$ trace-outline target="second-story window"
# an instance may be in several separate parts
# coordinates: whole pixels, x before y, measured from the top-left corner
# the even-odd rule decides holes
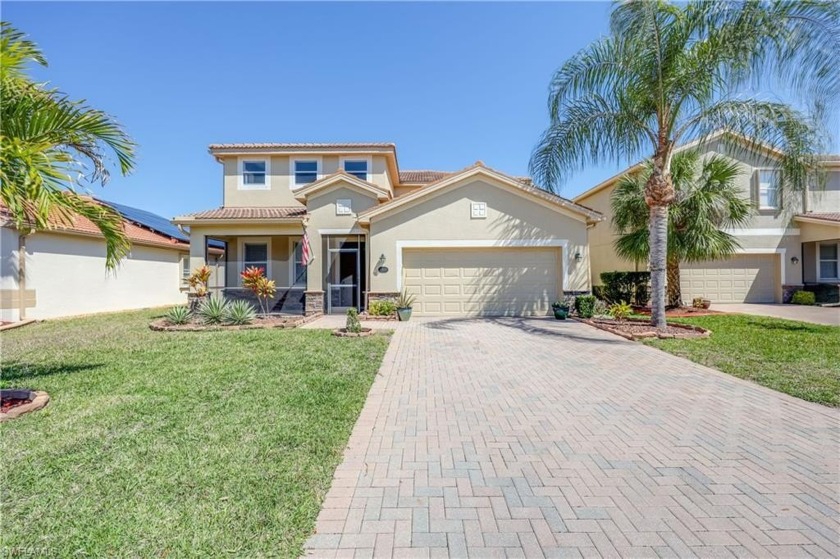
[[[344,171],[362,180],[367,181],[369,172],[367,160],[354,160],[348,159],[343,161],[344,167]]]
[[[294,175],[294,187],[299,187],[316,181],[318,177],[318,160],[295,160],[293,169]]]
[[[268,169],[268,165],[266,160],[241,160],[241,187],[244,189],[262,189],[268,187],[267,173]]]
[[[778,209],[780,205],[779,173],[775,170],[758,170],[758,203],[759,209]]]

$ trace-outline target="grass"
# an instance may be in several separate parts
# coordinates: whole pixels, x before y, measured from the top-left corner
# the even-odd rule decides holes
[[[322,500],[387,347],[388,337],[337,338],[322,330],[260,330],[188,333],[151,332],[146,325],[161,312],[145,311],[42,323],[2,333],[2,386],[46,390],[53,398],[46,409],[0,425],[2,472],[2,556],[18,553],[57,557],[176,557],[180,556],[287,557],[299,555],[315,521]]]
[[[828,326],[758,316],[733,314],[674,319],[673,322],[690,324],[713,330],[710,338],[674,340],[662,339],[646,340],[646,344],[790,395],[829,406],[840,406],[840,327]]]

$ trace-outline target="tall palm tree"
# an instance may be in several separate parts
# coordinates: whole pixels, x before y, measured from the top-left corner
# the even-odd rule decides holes
[[[667,306],[678,306],[682,304],[679,263],[721,259],[733,255],[740,246],[736,237],[728,233],[723,229],[742,227],[748,224],[752,215],[752,205],[749,199],[744,197],[736,181],[741,172],[736,161],[715,155],[701,162],[699,152],[685,151],[674,155],[671,168],[671,176],[675,194],[668,216],[667,257]],[[649,228],[650,213],[645,200],[645,187],[654,167],[649,161],[642,173],[622,176],[611,195],[612,225],[620,236],[613,242],[618,255],[628,260],[645,261],[650,255]]]
[[[123,230],[123,222],[119,213],[78,192],[84,182],[107,182],[109,175],[105,152],[111,152],[116,158],[121,172],[125,175],[133,169],[135,145],[114,119],[105,113],[87,106],[83,101],[73,101],[59,91],[34,82],[24,73],[28,64],[46,65],[46,59],[37,45],[4,21],[0,28],[0,169],[0,199],[19,230],[23,232],[53,227],[56,221],[69,222],[74,215],[85,216],[97,226],[105,238],[107,249],[106,265],[112,269],[127,253],[131,245]]]
[[[650,216],[650,260],[653,325],[664,329],[668,208],[676,200],[671,167],[675,148],[690,140],[705,140],[720,129],[742,139],[739,148],[772,149],[783,154],[780,164],[781,189],[803,191],[815,171],[823,121],[817,118],[831,112],[840,94],[840,65],[836,64],[840,46],[840,3],[833,0],[693,0],[677,5],[657,0],[630,0],[616,4],[611,14],[610,34],[569,58],[551,79],[549,99],[550,122],[533,153],[530,166],[533,177],[545,187],[556,190],[570,173],[590,164],[651,158],[651,170],[645,185],[645,200]],[[801,108],[749,92],[766,85],[808,103]]]

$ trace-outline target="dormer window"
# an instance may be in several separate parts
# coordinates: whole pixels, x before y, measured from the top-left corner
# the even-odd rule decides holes
[[[293,188],[298,188],[314,182],[318,179],[319,171],[319,161],[316,159],[297,159],[293,161],[293,167],[294,179]]]
[[[268,160],[259,159],[240,160],[240,175],[241,179],[240,184],[240,189],[265,189],[269,188],[268,179]]]
[[[758,206],[760,210],[772,210],[779,209],[780,203],[779,172],[776,170],[758,170],[758,186],[757,190],[758,198]]]
[[[369,166],[368,160],[364,159],[343,159],[343,170],[361,180],[366,181],[368,180]]]

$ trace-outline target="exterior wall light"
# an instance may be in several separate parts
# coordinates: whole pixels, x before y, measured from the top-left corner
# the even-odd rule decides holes
[[[792,264],[795,265],[799,263],[799,258],[796,256],[792,256],[791,259],[790,258]]]

